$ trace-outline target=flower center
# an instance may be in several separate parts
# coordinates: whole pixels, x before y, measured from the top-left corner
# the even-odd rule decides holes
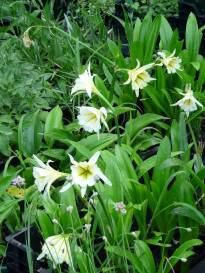
[[[192,100],[191,99],[188,99],[184,100],[184,105],[186,106],[190,106],[192,102]]]
[[[80,176],[87,180],[89,177],[93,175],[93,174],[92,170],[89,165],[85,166],[79,166],[78,170],[79,176]]]

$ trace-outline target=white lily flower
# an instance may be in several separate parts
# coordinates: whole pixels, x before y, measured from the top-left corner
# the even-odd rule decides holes
[[[39,260],[45,257],[52,261],[53,262],[53,266],[55,269],[58,264],[62,264],[64,262],[73,267],[72,259],[71,254],[70,246],[69,241],[69,235],[63,234],[59,234],[61,235],[57,235],[51,236],[46,239],[44,244],[42,248],[42,252],[37,258],[37,260]]]
[[[183,96],[185,96],[180,100],[170,106],[177,106],[181,107],[182,110],[184,110],[188,118],[190,112],[197,110],[197,106],[203,107],[203,105],[197,100],[195,98],[193,94],[193,92],[191,88],[191,84],[186,84],[185,89],[185,93],[179,93]]]
[[[157,53],[159,57],[160,58],[156,59],[160,61],[160,63],[156,65],[162,66],[164,65],[166,67],[168,75],[169,74],[175,73],[178,71],[176,70],[181,70],[181,62],[182,62],[181,58],[175,56],[176,50],[174,50],[173,53],[169,54],[165,51],[162,51]]]
[[[102,107],[99,109],[92,107],[83,106],[79,107],[79,114],[77,117],[80,126],[81,125],[85,131],[90,132],[95,132],[99,134],[99,132],[101,128],[101,123],[103,123],[108,130],[109,130],[108,126],[105,120],[107,117],[107,112],[105,108],[103,107]]]
[[[45,190],[45,192],[44,193],[49,195],[49,191],[52,184],[53,183],[58,179],[64,177],[68,177],[69,175],[65,173],[59,172],[52,168],[48,163],[52,161],[49,161],[45,164],[38,158],[34,155],[33,156],[34,159],[38,165],[38,167],[34,167],[33,170],[33,175],[35,179],[35,183],[39,191],[42,192]]]
[[[94,94],[97,90],[93,79],[95,75],[96,74],[92,75],[90,69],[90,63],[89,63],[87,68],[84,73],[80,74],[78,78],[75,81],[74,87],[73,85],[71,92],[71,95],[76,94],[83,93],[85,92],[91,98],[93,92]]]
[[[150,82],[157,79],[151,77],[147,70],[153,67],[155,63],[151,63],[140,67],[140,63],[138,59],[137,62],[137,67],[133,69],[129,70],[130,69],[119,69],[127,71],[128,75],[128,80],[125,82],[124,83],[125,85],[131,83],[132,88],[135,92],[137,97],[139,96],[139,90],[145,88],[148,84]]]
[[[59,192],[63,192],[67,190],[73,185],[79,185],[81,189],[81,195],[83,198],[85,194],[88,186],[94,186],[96,182],[96,181],[101,179],[104,183],[110,186],[112,185],[110,181],[102,172],[99,168],[96,163],[100,155],[100,152],[96,152],[90,159],[89,161],[77,162],[74,159],[71,155],[69,155],[72,164],[71,169],[71,182],[63,186],[63,188]]]

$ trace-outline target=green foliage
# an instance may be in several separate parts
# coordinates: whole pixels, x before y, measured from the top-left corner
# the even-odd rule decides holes
[[[170,273],[174,270],[181,273],[188,272],[190,258],[202,243],[200,238],[205,225],[204,208],[205,176],[200,131],[201,121],[204,117],[204,109],[200,107],[188,115],[178,106],[172,105],[182,98],[181,94],[187,84],[191,84],[194,97],[205,106],[204,87],[205,79],[204,75],[205,61],[199,51],[202,37],[202,30],[198,26],[195,16],[191,13],[187,21],[185,42],[180,40],[177,30],[173,30],[164,16],[159,15],[154,18],[149,13],[142,19],[131,20],[131,16],[125,12],[124,21],[116,17],[125,35],[122,41],[120,34],[107,28],[103,20],[108,8],[100,1],[82,2],[76,11],[72,9],[61,19],[53,19],[52,3],[48,4],[42,9],[39,1],[33,1],[33,10],[27,11],[21,0],[14,3],[7,2],[3,7],[1,17],[12,16],[12,23],[2,29],[1,37],[0,104],[0,151],[2,160],[0,178],[1,243],[5,238],[5,229],[11,233],[26,226],[36,225],[44,240],[51,236],[64,233],[69,235],[72,263],[69,269],[59,266],[52,272],[92,273],[109,272]],[[79,122],[80,106],[100,108],[105,106],[108,114],[103,116],[108,126],[102,124],[99,132],[90,132]],[[112,187],[98,181],[87,185],[85,197],[81,196],[82,185],[74,181],[79,177],[87,177],[85,165],[98,150],[101,154],[96,164],[101,171],[99,179],[106,181],[105,176],[111,181]],[[141,89],[137,98],[131,84],[124,84],[128,78],[128,72],[137,66],[139,60],[141,66],[151,64],[149,72],[154,79]],[[88,67],[89,62],[95,88],[90,98],[85,94],[71,96],[71,90],[76,80]],[[170,74],[164,66],[158,64],[157,53],[163,50],[181,59],[182,63],[177,73]],[[25,181],[24,185],[16,187],[14,183],[19,174]],[[25,30],[31,42],[31,47],[24,46]],[[93,119],[92,115],[86,113],[83,117],[88,125]],[[70,188],[64,192],[60,191],[64,183],[70,184]],[[33,153],[43,162],[34,162]],[[44,184],[51,186],[48,194],[44,188]],[[152,1],[152,10],[159,4]],[[75,171],[78,166],[80,161],[81,172]],[[85,80],[83,87],[87,87],[89,82]],[[23,201],[25,211],[20,210]],[[102,116],[98,116],[98,122],[102,121]],[[0,244],[0,254],[4,250]],[[52,267],[52,260],[47,263]],[[96,165],[91,174],[97,170]],[[88,165],[93,167],[91,160]]]
[[[147,12],[150,12],[155,16],[159,14],[162,14],[167,17],[176,16],[178,15],[178,1],[176,0],[170,0],[172,1],[164,0],[138,0],[140,1],[134,0],[125,0],[125,3],[127,6],[132,8],[134,12],[135,12],[139,15],[138,16],[146,15]]]

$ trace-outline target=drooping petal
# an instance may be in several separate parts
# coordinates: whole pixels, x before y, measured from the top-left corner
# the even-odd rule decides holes
[[[98,177],[106,184],[110,186],[112,186],[112,185],[111,181],[107,178],[97,166],[95,166],[95,172]]]
[[[74,184],[70,182],[70,183],[65,184],[60,190],[60,192],[64,192],[71,188],[73,185]]]
[[[88,187],[81,187],[81,197],[83,198],[85,195],[87,188]]]

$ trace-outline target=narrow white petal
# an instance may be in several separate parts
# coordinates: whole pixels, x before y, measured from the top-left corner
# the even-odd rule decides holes
[[[34,160],[35,160],[39,167],[43,168],[47,168],[46,164],[43,163],[37,156],[33,155]]]
[[[96,163],[100,155],[100,152],[98,151],[90,158],[89,163],[94,164]]]
[[[84,197],[87,189],[87,187],[81,187],[81,197]]]
[[[71,188],[73,184],[72,183],[68,183],[64,185],[60,190],[60,192],[64,192]]]
[[[106,184],[110,186],[112,185],[111,181],[104,175],[100,169],[96,166],[95,171],[97,176]]]
[[[75,165],[79,163],[75,161],[72,155],[68,154],[69,157],[72,164]]]

